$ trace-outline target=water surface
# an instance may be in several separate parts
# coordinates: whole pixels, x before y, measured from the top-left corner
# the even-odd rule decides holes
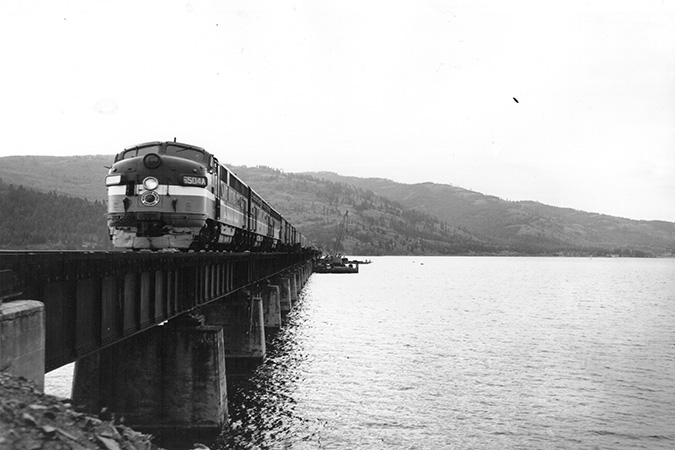
[[[237,401],[243,408],[233,410],[233,421],[220,448],[465,448],[482,449],[527,448],[669,449],[675,447],[675,259],[507,258],[439,258],[384,257],[362,267],[359,275],[314,274],[306,287],[299,307],[278,343],[278,349],[253,381],[257,389],[241,393]]]

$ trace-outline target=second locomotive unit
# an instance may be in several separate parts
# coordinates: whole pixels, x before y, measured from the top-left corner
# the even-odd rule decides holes
[[[298,251],[307,246],[307,240],[287,220],[225,166],[219,163],[216,157],[201,147],[175,142],[150,142],[131,147],[117,154],[106,178],[108,193],[108,205],[107,220],[111,239],[115,247],[130,249],[226,250],[239,251]]]

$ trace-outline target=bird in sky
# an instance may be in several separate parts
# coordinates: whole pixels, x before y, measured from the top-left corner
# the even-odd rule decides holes
[[[514,96],[513,99],[516,103],[520,103],[519,102]]]

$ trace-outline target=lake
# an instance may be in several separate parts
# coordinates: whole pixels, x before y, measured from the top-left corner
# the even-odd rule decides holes
[[[230,419],[218,448],[359,449],[668,449],[675,448],[675,259],[462,257],[379,257],[355,275],[313,274],[286,326],[276,338],[270,356],[247,387],[236,393]]]

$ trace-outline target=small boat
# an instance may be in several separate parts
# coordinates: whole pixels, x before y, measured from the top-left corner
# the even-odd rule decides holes
[[[315,273],[358,273],[359,269],[359,261],[349,261],[349,259],[340,255],[328,255],[318,260],[314,270]]]
[[[370,260],[353,260],[348,262],[361,265],[371,264],[373,262]]]
[[[341,243],[346,232],[348,221],[348,211],[345,211],[343,218],[336,231],[336,236],[333,247],[332,253],[322,257],[317,262],[314,269],[314,273],[358,273],[359,269],[359,261],[351,261],[347,258],[342,256],[338,251]]]

